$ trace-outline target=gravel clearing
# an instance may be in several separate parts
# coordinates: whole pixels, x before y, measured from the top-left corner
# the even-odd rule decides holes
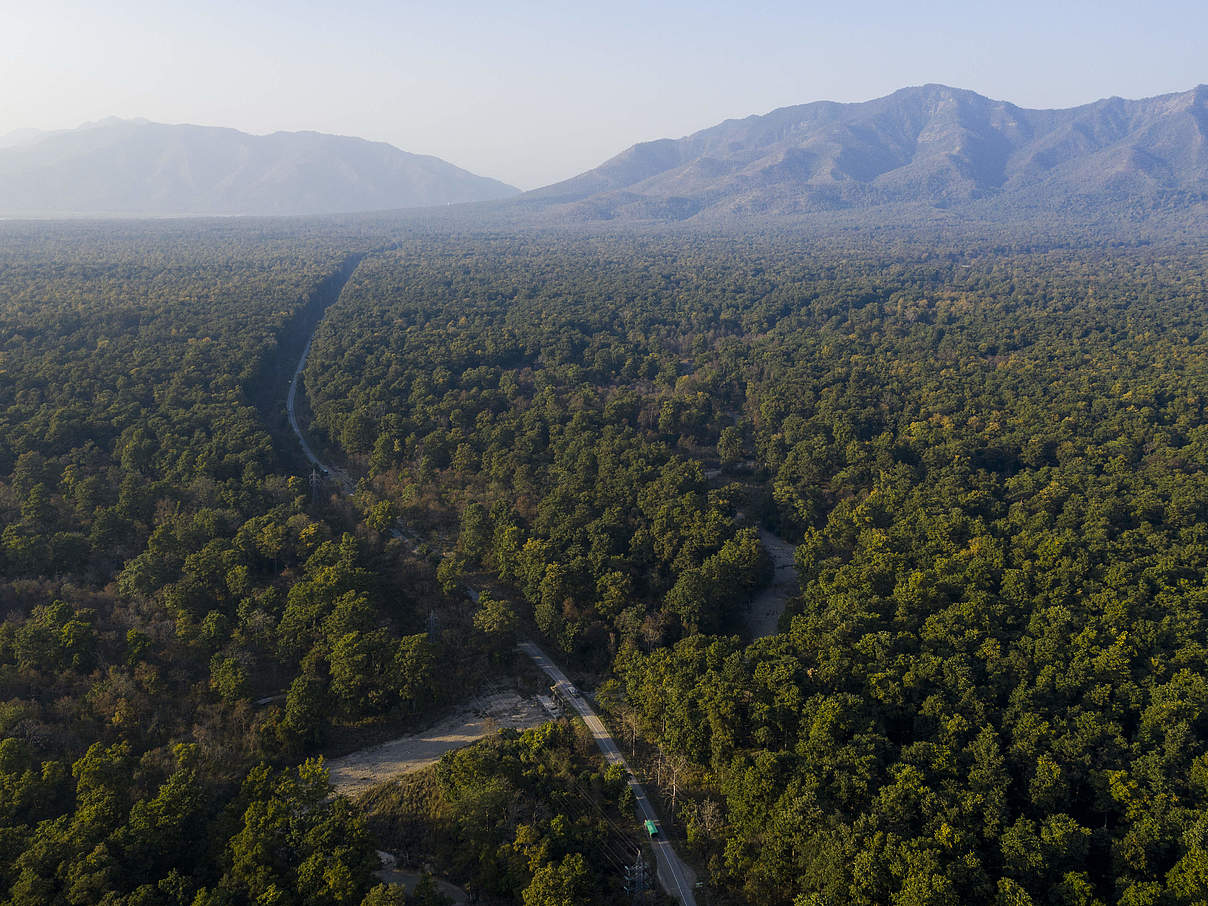
[[[468,745],[503,728],[524,729],[539,725],[550,719],[550,715],[536,698],[525,699],[514,692],[498,692],[475,699],[466,707],[427,730],[370,747],[327,762],[332,784],[339,793],[353,795],[398,776],[420,770],[436,762],[446,752]]]

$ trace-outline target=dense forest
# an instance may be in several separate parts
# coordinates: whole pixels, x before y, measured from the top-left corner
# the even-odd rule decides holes
[[[1192,903],[1205,897],[1205,623],[1208,316],[1203,252],[1161,247],[817,247],[796,240],[605,238],[407,243],[361,268],[319,332],[310,372],[318,423],[414,521],[458,526],[444,570],[487,569],[514,591],[508,602],[581,666],[613,659],[618,723],[633,722],[651,746],[689,758],[693,788],[681,816],[713,881],[730,900],[757,903]],[[801,589],[776,636],[748,642],[733,634],[742,604],[767,573],[752,527],[761,520],[796,542]]]
[[[11,903],[359,903],[378,864],[362,821],[345,800],[331,801],[322,764],[306,760],[333,727],[355,727],[375,718],[415,719],[455,693],[486,657],[463,642],[472,627],[452,609],[439,638],[428,634],[429,611],[446,607],[430,567],[410,555],[358,501],[341,502],[312,492],[303,469],[276,446],[256,399],[276,399],[264,382],[286,383],[270,368],[346,255],[367,245],[236,226],[182,227],[10,228],[0,251],[0,594],[7,617],[0,627],[0,885]]]
[[[534,635],[589,687],[633,759],[648,771],[715,904],[1191,904],[1208,900],[1208,411],[1208,257],[1195,245],[1041,240],[1002,245],[981,238],[603,233],[455,236],[397,226],[270,222],[2,228],[0,271],[0,902],[86,904],[394,903],[403,895],[375,884],[376,847],[418,853],[492,903],[617,903],[620,871],[637,849],[626,785],[566,723],[499,736],[355,802],[330,795],[320,755],[362,736],[420,724],[485,680],[518,671],[513,640]],[[359,481],[352,495],[312,486],[280,413],[296,354],[318,324],[303,381],[313,442]],[[792,543],[799,584],[774,635],[753,638],[745,609],[772,574],[761,530]]]

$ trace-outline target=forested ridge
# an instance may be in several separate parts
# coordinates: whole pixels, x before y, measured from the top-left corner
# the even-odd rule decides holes
[[[5,903],[397,903],[398,892],[373,888],[374,845],[406,849],[489,898],[526,904],[616,901],[625,787],[566,726],[501,736],[357,804],[331,797],[316,754],[350,735],[423,720],[488,677],[510,673],[516,636],[537,633],[592,686],[631,755],[661,779],[671,832],[685,834],[714,904],[1195,903],[1208,899],[1208,671],[1203,600],[1208,561],[1208,262],[1197,245],[986,240],[631,233],[467,237],[270,221],[263,225],[4,226],[0,278],[0,874]],[[312,492],[266,409],[315,292],[353,256],[364,256],[318,328],[304,378],[313,440],[362,479],[351,497]],[[742,610],[770,576],[760,526],[795,543],[800,590],[771,638],[746,638]],[[434,564],[389,533],[399,518],[423,540]],[[465,578],[485,590],[475,606],[460,593]]]

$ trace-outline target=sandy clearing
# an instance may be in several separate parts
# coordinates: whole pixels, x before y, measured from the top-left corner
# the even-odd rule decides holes
[[[511,691],[494,693],[475,699],[466,707],[425,731],[376,745],[327,762],[331,781],[337,792],[353,795],[396,776],[420,770],[436,762],[445,753],[472,743],[506,727],[524,729],[538,725],[552,718],[535,697],[527,699]]]
[[[798,592],[798,580],[794,558],[795,546],[761,527],[759,531],[760,538],[773,563],[774,573],[772,583],[750,602],[745,617],[749,635],[752,639],[770,636],[779,633],[779,620],[788,599]]]

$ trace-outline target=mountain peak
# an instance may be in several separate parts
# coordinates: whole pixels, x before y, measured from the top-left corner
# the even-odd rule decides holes
[[[885,97],[890,98],[905,96],[921,96],[932,97],[939,96],[948,97],[965,96],[986,99],[971,90],[958,88],[940,83],[926,83],[916,86],[905,86]]]

